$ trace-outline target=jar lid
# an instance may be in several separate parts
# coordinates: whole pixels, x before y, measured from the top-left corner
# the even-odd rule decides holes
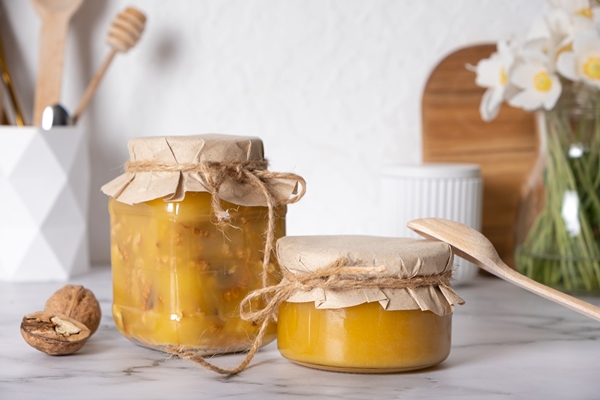
[[[479,178],[481,175],[481,168],[479,164],[457,163],[424,163],[420,164],[392,164],[384,166],[382,172],[384,176],[407,178],[429,178],[433,179],[444,178]]]
[[[326,270],[338,260],[346,260],[348,274],[364,271],[360,277],[366,282],[375,279],[386,283],[380,287],[375,287],[371,284],[361,288],[359,283],[353,282],[348,289],[330,288],[325,285],[297,291],[286,301],[293,302],[314,302],[317,309],[343,308],[376,301],[386,310],[428,310],[442,316],[453,312],[453,305],[465,303],[448,284],[453,266],[453,254],[450,246],[446,243],[434,240],[351,235],[347,236],[287,236],[277,240],[277,255],[281,268],[293,276],[299,276]]]
[[[131,161],[156,161],[161,160],[181,163],[189,163],[210,161],[215,162],[241,162],[253,160],[262,160],[264,156],[263,143],[261,139],[257,137],[216,134],[202,134],[204,135],[182,136],[140,137],[129,139],[128,148]]]
[[[126,166],[125,173],[104,185],[101,190],[118,201],[128,204],[135,204],[161,198],[170,201],[181,201],[187,192],[217,192],[220,199],[242,206],[267,206],[266,193],[277,200],[288,199],[297,191],[298,179],[290,174],[262,174],[260,178],[267,188],[262,188],[240,175],[241,170],[252,171],[267,170],[267,163],[264,159],[263,142],[257,137],[216,134],[206,134],[190,136],[169,136],[132,138],[128,144],[130,159]]]

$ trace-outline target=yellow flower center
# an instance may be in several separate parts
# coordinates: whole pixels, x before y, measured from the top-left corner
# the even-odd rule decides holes
[[[592,79],[600,79],[600,57],[596,56],[590,56],[586,61],[583,66],[583,71],[586,76]]]
[[[576,15],[582,16],[587,18],[592,19],[593,16],[592,11],[590,7],[587,7],[580,9],[575,12]]]
[[[508,79],[505,68],[501,68],[500,71],[500,83],[501,85],[505,85]]]
[[[551,78],[547,75],[548,74],[544,71],[535,75],[533,81],[534,79],[534,86],[536,90],[545,92],[550,90],[552,83]]]

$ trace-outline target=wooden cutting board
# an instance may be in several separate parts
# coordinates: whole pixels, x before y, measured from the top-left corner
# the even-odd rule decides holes
[[[489,124],[481,120],[479,106],[484,90],[475,85],[475,73],[466,68],[467,64],[476,65],[479,60],[489,57],[495,50],[495,46],[486,44],[467,47],[454,52],[446,57],[435,67],[426,84],[422,100],[422,148],[424,162],[458,162],[481,164],[484,187],[483,200],[482,233],[489,238],[504,261],[514,269],[514,231],[523,184],[537,156],[538,147],[534,115],[504,104],[497,118]]]

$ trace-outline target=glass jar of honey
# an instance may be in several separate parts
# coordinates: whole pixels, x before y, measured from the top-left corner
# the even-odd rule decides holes
[[[239,318],[239,304],[248,292],[280,281],[279,267],[271,254],[270,242],[285,235],[286,204],[297,201],[303,193],[295,195],[300,178],[292,174],[267,173],[262,142],[259,138],[222,135],[199,135],[184,137],[157,137],[132,139],[129,143],[130,159],[123,175],[103,186],[102,190],[110,196],[109,202],[113,285],[113,317],[118,330],[133,343],[160,350],[175,347],[193,350],[203,355],[218,354],[247,350],[252,344],[258,330],[257,325]],[[262,344],[272,342],[277,335],[274,322],[267,330]]]
[[[454,303],[464,303],[449,285],[453,262],[452,250],[446,243],[429,240],[359,236],[305,236],[280,238],[277,244],[277,253],[284,277],[279,290],[292,290],[278,309],[277,343],[280,353],[286,358],[298,364],[325,370],[364,373],[383,373],[413,370],[429,367],[442,362],[449,356],[451,345],[451,320]]]

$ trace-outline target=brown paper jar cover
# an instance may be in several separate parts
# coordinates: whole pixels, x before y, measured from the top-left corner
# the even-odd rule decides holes
[[[263,141],[258,137],[217,134],[204,134],[191,136],[164,136],[132,138],[128,144],[130,162],[144,162],[161,163],[168,166],[198,165],[212,162],[227,163],[240,163],[264,160]],[[187,192],[211,192],[195,169],[187,170],[183,169],[174,171],[156,170],[126,172],[101,187],[102,192],[125,204],[136,204],[160,198],[170,201],[181,201]],[[228,179],[220,186],[218,194],[220,199],[243,206],[267,206],[265,196],[260,190],[248,183],[241,183],[233,179]],[[274,197],[288,200],[297,190],[297,180],[291,178],[269,177],[265,179]]]
[[[343,257],[355,262],[364,268],[373,268],[370,276],[408,279],[420,276],[440,275],[452,270],[453,264],[453,255],[450,246],[443,242],[421,239],[377,237],[373,236],[349,235],[345,236],[287,236],[277,240],[276,251],[281,268],[295,274],[311,273],[327,266]],[[309,291],[297,291],[286,301],[299,303],[306,302],[314,302],[316,309],[332,309],[343,308],[371,302],[378,302],[386,310],[428,310],[440,316],[452,313],[454,304],[465,303],[449,285],[437,284],[436,285],[412,288],[392,289],[369,288],[344,291],[329,290],[317,287]]]

